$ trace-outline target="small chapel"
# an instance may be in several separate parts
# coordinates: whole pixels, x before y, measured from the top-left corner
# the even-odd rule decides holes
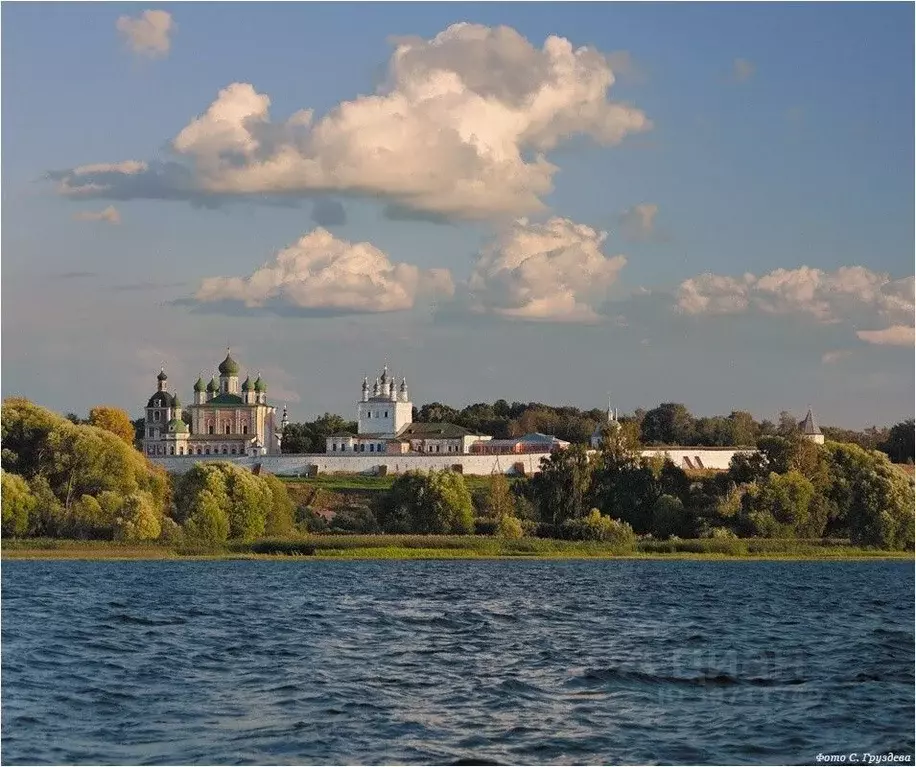
[[[177,392],[171,394],[167,388],[168,376],[162,368],[157,377],[157,389],[147,402],[143,451],[150,456],[279,455],[280,451],[281,430],[275,424],[276,408],[268,403],[266,383],[259,374],[253,383],[248,375],[240,385],[239,380],[240,368],[228,348],[226,357],[218,366],[218,375],[205,384],[201,375],[194,385],[193,403],[183,409]]]

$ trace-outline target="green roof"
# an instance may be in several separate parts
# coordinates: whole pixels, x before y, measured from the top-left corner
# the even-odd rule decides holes
[[[244,404],[243,399],[239,396],[234,394],[224,393],[210,399],[206,404],[210,405],[211,404],[219,405],[226,404]]]
[[[251,380],[250,382],[250,377],[246,377],[246,378],[242,385],[242,391],[250,391],[252,387]]]
[[[257,392],[262,392],[266,393],[267,389],[266,382],[262,381],[260,374],[254,384],[254,390]]]
[[[216,392],[219,390],[219,386],[215,378],[212,378],[208,384],[206,390],[209,392]]]
[[[181,403],[178,396],[177,392],[173,395],[172,406],[176,408],[180,408],[181,407]]]
[[[188,425],[182,420],[173,418],[168,424],[168,431],[176,433],[188,433],[189,429]]]
[[[240,370],[239,366],[231,357],[227,350],[227,356],[220,364],[218,368],[219,372],[222,376],[237,376]]]
[[[206,386],[203,382],[200,376],[194,386],[194,392],[201,392],[205,391]]]

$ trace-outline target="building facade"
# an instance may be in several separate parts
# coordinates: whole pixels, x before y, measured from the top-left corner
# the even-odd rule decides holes
[[[147,402],[143,452],[149,456],[212,456],[279,455],[281,432],[275,428],[275,407],[268,403],[266,382],[258,375],[253,383],[248,376],[240,385],[238,365],[227,350],[226,358],[218,365],[218,375],[205,384],[202,376],[195,382],[193,403],[183,410],[178,394],[167,392],[167,375],[162,369],[157,377],[157,390]]]

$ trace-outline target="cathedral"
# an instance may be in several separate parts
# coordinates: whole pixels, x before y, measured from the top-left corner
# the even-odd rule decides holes
[[[168,393],[167,376],[163,368],[157,376],[157,389],[147,402],[143,451],[149,456],[279,455],[282,429],[277,429],[274,419],[276,408],[267,402],[267,386],[259,374],[254,382],[248,377],[239,385],[239,367],[227,349],[227,355],[218,367],[219,378],[214,377],[206,385],[201,377],[194,384],[194,403],[183,409],[177,393]]]

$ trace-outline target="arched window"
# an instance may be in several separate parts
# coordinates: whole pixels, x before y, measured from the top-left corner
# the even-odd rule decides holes
[[[154,421],[157,421],[157,423],[160,419],[160,413],[158,410],[154,412]]]
[[[385,411],[384,413],[384,417],[387,418],[388,418],[388,411]]]
[[[375,445],[374,443],[370,443],[370,452],[374,452],[375,450]]]
[[[225,423],[225,434],[231,434],[231,425],[227,423],[226,425]]]
[[[247,435],[248,433],[248,425],[246,424],[242,426],[242,434]]]
[[[232,455],[235,455],[236,453],[236,447],[232,447],[230,451]]]
[[[222,448],[222,454],[225,455],[227,454],[227,447],[224,445]]]
[[[211,423],[209,426],[208,424],[208,434],[213,435],[214,433],[214,427]]]
[[[201,456],[202,450],[200,446],[197,446],[196,450],[196,454]]]
[[[184,449],[183,447],[179,447],[179,455],[184,455]]]
[[[211,451],[209,446],[205,448],[205,454],[209,456]]]
[[[372,417],[372,412],[370,411],[368,412],[367,413],[367,418],[371,419]]]

